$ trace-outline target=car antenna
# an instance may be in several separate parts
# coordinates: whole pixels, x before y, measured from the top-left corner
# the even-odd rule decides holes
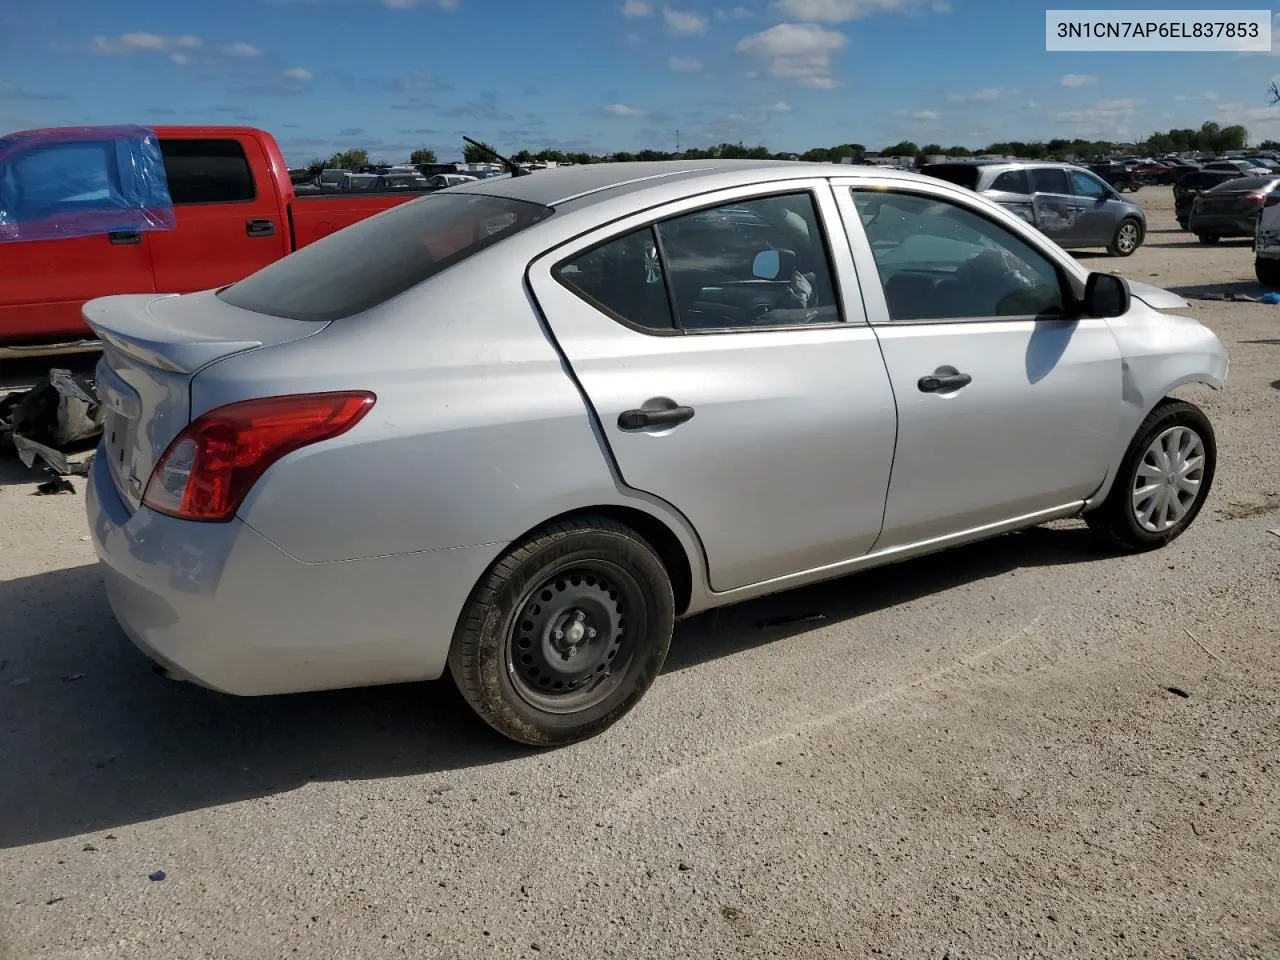
[[[521,167],[509,159],[500,154],[491,147],[464,135],[464,140],[494,157],[506,167],[512,177],[516,177],[524,175],[530,175],[530,171]]]

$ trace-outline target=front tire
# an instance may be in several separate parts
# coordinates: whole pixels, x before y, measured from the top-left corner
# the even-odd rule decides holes
[[[629,711],[652,684],[666,658],[674,623],[674,597],[669,575],[652,547],[628,527],[604,517],[586,516],[548,524],[513,545],[494,565],[475,588],[459,621],[449,655],[449,668],[463,696],[485,722],[511,740],[534,746],[561,746],[602,732]]]
[[[1140,426],[1126,452],[1108,496],[1101,505],[1083,516],[1088,526],[1113,545],[1129,551],[1146,551],[1164,546],[1181,534],[1194,521],[1210,491],[1216,468],[1216,439],[1210,420],[1197,406],[1183,401],[1167,399],[1157,405]]]
[[[1211,234],[1198,234],[1197,239],[1201,245],[1212,245],[1218,243],[1220,239],[1219,235]]]
[[[1280,290],[1280,259],[1257,257],[1255,261],[1255,274],[1258,282],[1269,290]]]
[[[1107,249],[1109,254],[1116,257],[1129,257],[1140,247],[1143,240],[1143,232],[1140,224],[1136,219],[1126,218],[1120,223],[1112,240]]]

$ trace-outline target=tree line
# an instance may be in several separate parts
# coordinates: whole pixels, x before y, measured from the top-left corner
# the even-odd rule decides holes
[[[1240,125],[1223,127],[1209,120],[1198,129],[1182,128],[1154,134],[1139,143],[1122,145],[1110,141],[1056,138],[1046,141],[999,141],[977,150],[958,145],[945,146],[935,143],[920,145],[906,140],[885,146],[879,154],[893,157],[942,156],[961,158],[985,153],[1029,159],[1078,159],[1111,154],[1121,148],[1139,154],[1206,152],[1217,154],[1244,149],[1248,141],[1247,129]],[[723,143],[706,148],[692,148],[677,152],[648,149],[637,151],[620,151],[604,155],[549,149],[534,151],[523,149],[509,155],[517,163],[551,162],[584,164],[602,162],[654,161],[676,159],[777,159],[825,162],[860,159],[869,152],[862,143],[846,143],[828,147],[816,147],[800,152],[773,152],[763,146]],[[308,167],[317,171],[325,167],[349,169],[369,163],[369,155],[366,149],[352,149],[336,153],[327,160],[315,158]],[[481,148],[466,143],[462,156],[467,163],[491,161],[493,157]],[[410,155],[410,164],[437,163],[436,151],[421,148]],[[1280,143],[1265,140],[1258,149],[1280,149]]]

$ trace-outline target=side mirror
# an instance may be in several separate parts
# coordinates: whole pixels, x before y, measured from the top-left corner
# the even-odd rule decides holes
[[[796,258],[794,251],[783,249],[770,249],[759,252],[753,260],[752,273],[757,279],[766,280],[790,279],[795,270]]]
[[[1087,279],[1082,305],[1083,315],[1095,318],[1109,318],[1123,316],[1130,308],[1131,294],[1127,281],[1115,275],[1093,272]]]

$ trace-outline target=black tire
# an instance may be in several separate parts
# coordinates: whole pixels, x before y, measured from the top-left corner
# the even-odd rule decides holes
[[[1255,257],[1255,274],[1258,282],[1269,290],[1280,290],[1280,259]]]
[[[1211,489],[1216,466],[1216,439],[1210,420],[1197,406],[1183,401],[1165,399],[1154,408],[1137,430],[1124,456],[1110,492],[1103,503],[1084,515],[1085,523],[1112,545],[1128,551],[1146,551],[1164,546],[1181,534],[1196,518]],[[1162,434],[1175,427],[1185,427],[1198,436],[1203,448],[1203,460],[1198,489],[1181,518],[1166,529],[1158,531],[1149,530],[1140,523],[1132,502],[1139,470],[1150,447]]]
[[[1184,232],[1189,230],[1189,223],[1188,219],[1184,217],[1185,218],[1179,218],[1177,221],[1179,228]]]
[[[516,543],[493,565],[473,591],[456,628],[449,655],[449,668],[462,695],[486,723],[508,738],[532,746],[560,746],[591,737],[613,724],[634,706],[656,678],[667,656],[675,618],[673,589],[667,571],[652,547],[632,530],[606,517],[584,516],[548,524]]]
[[[1110,244],[1107,248],[1108,253],[1114,257],[1129,257],[1140,248],[1144,239],[1144,234],[1141,223],[1136,218],[1126,217],[1118,226]]]
[[[1210,245],[1218,243],[1220,239],[1219,235],[1209,234],[1197,234],[1197,240],[1204,245]]]

